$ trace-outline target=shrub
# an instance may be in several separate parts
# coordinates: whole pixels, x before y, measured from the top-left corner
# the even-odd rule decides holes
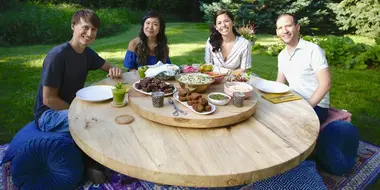
[[[72,31],[70,27],[71,23],[71,18],[74,13],[81,8],[77,5],[59,4],[61,5],[30,3],[25,3],[20,10],[12,10],[0,13],[0,40],[0,45],[38,44],[60,43],[69,40],[72,35]],[[115,9],[103,9],[95,10],[102,21],[98,33],[98,37],[114,34],[125,30],[131,22],[135,22],[140,20],[143,14],[144,13],[130,11],[124,8],[119,8]]]
[[[373,46],[369,46],[364,44],[359,43],[355,43],[352,39],[348,37],[338,36],[331,36],[321,37],[303,36],[302,39],[318,44],[324,51],[329,64],[332,66],[343,67],[347,69],[356,69],[360,70],[367,69],[376,69],[380,68],[380,39],[376,39],[377,45]],[[283,43],[278,43],[278,44],[270,46],[266,48],[259,44],[255,44],[252,48],[252,53],[259,53],[268,55],[273,56],[277,56],[285,46]]]
[[[74,7],[68,6],[52,7],[54,6],[43,6],[36,4],[31,4],[27,3],[19,10],[5,12],[0,14],[0,24],[5,27],[0,27],[0,43],[3,44],[8,45],[44,43],[50,43],[58,39],[68,40],[71,34],[70,26],[71,16],[74,12]]]
[[[276,45],[269,46],[266,52],[266,54],[272,56],[276,56],[285,48],[285,44],[280,42],[281,43],[274,44]]]
[[[255,28],[254,24],[249,21],[250,22],[246,25],[240,26],[242,27],[237,27],[237,31],[246,39],[250,41],[253,45],[255,43],[257,39],[255,35]]]
[[[252,47],[252,53],[257,54],[265,54],[265,53],[267,50],[268,49],[264,46],[258,43],[255,43]]]
[[[178,20],[195,21],[202,21],[202,15],[199,9],[199,4],[200,0],[145,0],[118,0],[96,1],[72,0],[27,0],[30,2],[47,3],[60,4],[62,3],[77,4],[83,7],[89,7],[93,9],[104,8],[126,8],[130,10],[156,10],[165,16],[166,20],[173,20],[180,21]],[[204,2],[211,2],[216,0],[201,0]],[[26,0],[20,0],[23,1],[28,1]]]
[[[339,36],[341,37],[333,36],[327,36],[321,40],[319,44],[321,48],[325,51],[328,62],[330,65],[341,66],[342,66],[348,69],[351,68],[361,69],[365,69],[366,65],[355,61],[355,58],[362,53],[366,51],[370,47],[363,44],[357,44],[351,39],[347,37],[345,37]]]
[[[105,9],[100,9],[96,10],[96,12],[100,18],[101,20],[101,26],[98,32],[97,36],[100,38],[102,37],[111,35],[127,30],[129,25],[133,23],[139,23],[146,12],[142,11],[131,11],[125,8],[113,8],[111,9],[107,8]]]
[[[376,45],[373,47],[368,48],[367,51],[364,52],[357,56],[355,59],[356,64],[361,65],[366,65],[366,68],[373,69],[380,69],[380,38],[377,38],[376,41]]]

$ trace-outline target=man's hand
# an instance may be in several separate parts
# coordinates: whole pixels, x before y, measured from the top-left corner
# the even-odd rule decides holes
[[[122,69],[112,66],[110,63],[106,62],[105,62],[103,66],[100,69],[106,72],[108,72],[107,77],[115,78],[119,78],[121,77],[123,72]]]
[[[122,71],[123,73],[122,69],[115,67],[113,67],[109,69],[108,74],[107,76],[113,78],[120,78],[122,75]]]

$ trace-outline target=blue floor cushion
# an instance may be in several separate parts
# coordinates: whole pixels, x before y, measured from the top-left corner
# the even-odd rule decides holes
[[[83,177],[83,167],[82,154],[72,139],[69,133],[42,132],[36,127],[34,122],[31,122],[18,132],[10,144],[8,149],[1,163],[11,161],[11,173],[14,184],[21,189],[71,189],[75,188]]]
[[[296,167],[282,174],[260,181],[253,183],[251,189],[266,190],[289,189],[315,190],[323,190],[327,189],[323,182],[323,181],[316,168],[315,162],[310,160],[306,160]]]
[[[316,168],[316,165],[314,161],[306,160],[296,167],[282,174],[260,181],[255,182],[247,185],[242,185],[230,187],[220,188],[208,188],[211,190],[240,190],[238,189],[245,190],[251,189],[258,190],[288,190],[296,190],[300,189],[305,190],[325,190],[327,189],[323,182],[323,181]],[[158,184],[142,180],[140,182],[144,189],[159,190],[204,190],[205,188],[196,187],[192,187],[174,186]]]
[[[356,161],[356,157],[359,144],[359,136],[358,131],[355,126],[348,122],[344,121],[333,121],[326,126],[320,133],[317,141],[316,150],[316,154],[318,162],[323,169],[332,174],[337,175],[341,175],[346,173],[352,170],[355,165]]]

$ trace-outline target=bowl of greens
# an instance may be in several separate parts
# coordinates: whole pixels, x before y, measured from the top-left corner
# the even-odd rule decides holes
[[[217,92],[213,92],[208,95],[208,99],[212,104],[219,105],[224,105],[228,104],[228,103],[231,99],[232,98],[228,95],[223,93]]]

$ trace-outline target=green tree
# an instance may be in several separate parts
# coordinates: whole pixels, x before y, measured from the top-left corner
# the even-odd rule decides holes
[[[293,13],[299,18],[299,22],[302,26],[302,30],[304,34],[319,33],[330,33],[338,30],[333,20],[331,19],[335,18],[333,11],[328,8],[328,3],[332,3],[336,1],[332,0],[321,1],[315,0],[237,0],[222,0],[210,4],[202,3],[200,9],[205,13],[204,17],[206,21],[211,22],[212,16],[216,10],[222,9],[229,9],[235,16],[238,24],[242,24],[251,21],[256,25],[259,32],[265,32],[274,33],[276,17],[282,13]]]
[[[332,3],[331,6],[333,10],[337,16],[336,22],[341,26],[340,29],[347,31],[355,31],[356,34],[362,35],[370,37],[380,37],[380,0],[344,0],[339,3]]]

